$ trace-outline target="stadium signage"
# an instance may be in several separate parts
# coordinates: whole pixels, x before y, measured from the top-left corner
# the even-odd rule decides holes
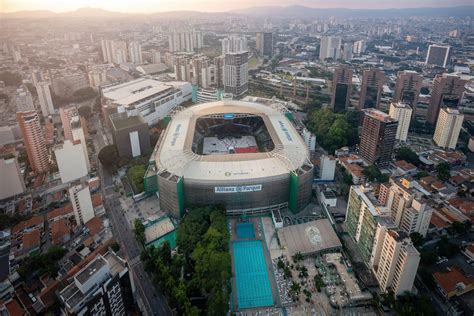
[[[261,191],[262,189],[262,185],[260,184],[261,185],[257,185],[237,186],[231,186],[219,187],[215,187],[215,193],[239,193],[254,192]]]
[[[223,117],[225,118],[223,119],[229,120],[234,118],[234,114],[232,113],[225,113]]]
[[[180,134],[181,124],[177,124],[176,129],[175,127],[175,131],[172,135],[173,137],[171,141],[171,146],[174,146],[176,143],[176,141],[178,137]]]
[[[279,120],[279,122],[278,120],[281,129],[285,134],[287,139],[291,142],[292,140],[292,138],[288,130],[283,122]]]

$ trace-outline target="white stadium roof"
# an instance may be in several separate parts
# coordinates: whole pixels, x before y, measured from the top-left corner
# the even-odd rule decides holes
[[[142,78],[135,80],[112,86],[104,88],[102,92],[105,98],[109,99],[121,105],[128,105],[162,92],[172,88],[172,85],[168,84],[152,79]]]
[[[308,149],[301,137],[290,122],[279,108],[252,102],[230,101],[226,100],[201,104],[187,108],[175,115],[165,131],[158,148],[155,159],[158,170],[165,170],[178,176],[182,176],[186,179],[206,181],[227,180],[240,180],[261,178],[286,174],[304,165],[308,160]],[[230,114],[242,113],[258,115],[262,117],[275,145],[275,149],[269,152],[221,155],[200,155],[193,153],[191,149],[196,121],[198,117],[215,114]]]

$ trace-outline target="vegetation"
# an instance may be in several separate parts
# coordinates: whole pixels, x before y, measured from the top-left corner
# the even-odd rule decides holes
[[[117,170],[118,166],[119,159],[118,152],[115,146],[116,145],[107,145],[101,149],[98,155],[98,158],[104,167],[113,173]]]
[[[145,232],[145,228],[143,224],[139,219],[135,219],[134,222],[134,230],[135,238],[139,241],[142,246],[145,246],[146,241]]]
[[[414,176],[416,179],[420,179],[424,177],[429,176],[429,173],[426,171],[420,171]]]
[[[8,86],[18,86],[21,84],[22,80],[21,75],[17,73],[13,73],[6,71],[0,73],[0,81],[4,81],[5,85]]]
[[[353,146],[359,142],[357,129],[359,121],[359,112],[334,113],[328,108],[315,110],[309,114],[307,127],[310,131],[316,135],[318,143],[326,150],[332,154],[335,150],[344,146]]]
[[[70,96],[60,96],[53,94],[52,95],[53,103],[56,104],[61,105],[65,105],[71,103],[78,103],[82,102],[98,97],[98,93],[91,87],[88,87],[77,90]]]
[[[446,236],[443,236],[441,240],[437,242],[438,253],[442,256],[444,256],[450,258],[452,257],[459,252],[459,247],[455,244],[450,242]]]
[[[372,182],[375,181],[382,183],[388,182],[389,178],[387,175],[381,173],[381,172],[376,166],[372,165],[369,166],[364,168],[363,171],[364,175],[366,176],[368,180]]]
[[[86,105],[85,105],[78,108],[78,112],[80,116],[85,118],[86,119],[90,118],[92,114],[92,111],[90,107]]]
[[[186,216],[179,227],[177,235],[177,252],[172,254],[168,243],[164,243],[159,249],[152,248],[145,251],[142,255],[146,270],[153,272],[153,281],[160,285],[171,307],[175,309],[179,315],[227,315],[229,308],[230,282],[231,272],[231,261],[229,253],[229,236],[226,223],[225,209],[217,207],[203,207],[191,210]]]
[[[47,253],[43,254],[37,254],[26,257],[23,262],[19,267],[17,271],[24,279],[27,279],[34,275],[42,275],[47,274],[51,277],[56,277],[59,267],[56,263],[68,252],[64,248],[57,246],[53,246],[48,249]]]
[[[138,192],[143,192],[144,188],[144,182],[143,178],[146,172],[146,166],[144,165],[136,165],[134,166],[133,166],[128,170],[127,175],[129,179],[133,184],[137,191]]]
[[[401,316],[418,315],[422,316],[435,315],[436,313],[428,297],[424,296],[415,295],[408,292],[395,298],[394,292],[390,291],[388,293],[382,294],[382,300],[384,304],[392,308],[396,313],[396,314]]]
[[[417,154],[412,150],[408,147],[402,147],[398,150],[397,157],[400,160],[404,160],[417,166],[420,164],[420,161]]]
[[[27,219],[28,218],[17,214],[16,214],[12,216],[9,215],[4,213],[0,213],[0,230],[3,230],[9,227],[15,226],[17,224],[22,221]]]
[[[419,249],[423,246],[424,240],[423,236],[419,233],[418,232],[414,232],[410,234],[410,237],[413,244],[417,249]]]
[[[324,286],[324,283],[320,275],[318,274],[316,275],[315,275],[314,279],[314,283],[316,287],[318,292],[321,292],[321,290]]]
[[[447,230],[449,234],[454,235],[463,235],[467,234],[470,230],[472,225],[470,221],[460,222],[458,221],[454,221],[448,228]]]
[[[436,166],[437,176],[440,180],[444,181],[449,179],[450,177],[451,166],[446,162],[442,162]]]

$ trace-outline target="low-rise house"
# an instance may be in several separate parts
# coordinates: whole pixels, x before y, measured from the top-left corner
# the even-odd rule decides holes
[[[447,299],[449,299],[455,296],[460,296],[474,289],[474,278],[466,275],[460,268],[456,267],[451,267],[445,272],[437,272],[433,274],[434,279],[437,284],[437,287],[440,293]]]

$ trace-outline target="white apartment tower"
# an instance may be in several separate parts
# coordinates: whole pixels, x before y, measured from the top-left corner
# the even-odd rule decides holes
[[[95,216],[94,209],[92,203],[90,191],[88,186],[83,184],[73,184],[69,189],[69,195],[72,205],[77,224],[80,225],[86,224],[89,221]]]
[[[320,179],[323,180],[329,181],[333,181],[334,179],[336,164],[336,158],[333,156],[327,155],[323,155],[321,156],[320,169]]]
[[[366,41],[364,40],[358,40],[360,41],[356,41],[353,46],[353,53],[357,55],[360,55],[365,52],[366,48]]]
[[[114,63],[121,64],[126,62],[127,58],[126,59],[127,53],[127,46],[124,41],[102,40],[101,41],[102,54],[104,62],[109,63]]]
[[[331,59],[337,60],[341,58],[341,48],[342,42],[341,37],[336,37],[328,36],[330,37],[325,37],[321,38],[320,52],[319,57],[320,60],[324,60],[328,58],[333,58]]]
[[[67,183],[79,179],[88,175],[88,164],[85,158],[82,145],[80,142],[73,142],[66,140],[63,144],[59,145],[54,148],[54,152],[56,159],[62,183]]]
[[[449,108],[444,108],[440,110],[435,131],[433,139],[437,146],[444,148],[451,149],[455,149],[463,122],[464,115],[460,113],[457,109]]]
[[[397,103],[393,102],[390,104],[389,115],[391,118],[398,121],[398,123],[396,135],[396,139],[401,141],[406,142],[408,134],[411,119],[412,115],[412,110],[410,106],[406,104],[399,102]]]
[[[248,50],[247,40],[248,39],[242,36],[231,36],[222,40],[222,54],[232,53],[246,51]]]
[[[16,110],[17,112],[28,111],[34,111],[35,109],[32,96],[28,89],[24,86],[21,86],[21,87],[17,89],[15,97]]]
[[[142,53],[142,49],[141,45],[137,42],[130,42],[128,47],[130,58],[131,63],[139,65],[139,64],[143,64]]]
[[[40,105],[43,117],[47,117],[55,112],[52,100],[49,85],[50,84],[46,81],[41,81],[36,83],[36,88]]]

